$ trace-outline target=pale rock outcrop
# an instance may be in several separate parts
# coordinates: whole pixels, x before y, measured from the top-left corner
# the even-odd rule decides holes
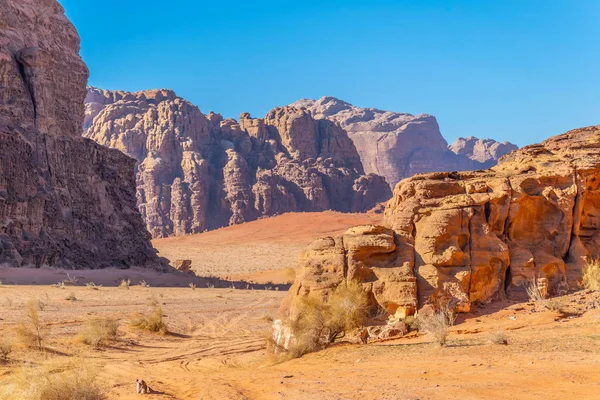
[[[586,259],[600,257],[600,126],[574,130],[547,140],[512,152],[502,158],[497,166],[485,171],[421,174],[401,181],[395,189],[393,198],[387,203],[383,226],[367,226],[351,228],[341,237],[321,238],[310,245],[301,257],[297,278],[281,308],[282,318],[295,318],[295,299],[311,294],[325,296],[344,280],[357,280],[370,295],[374,307],[401,319],[427,304],[446,303],[460,311],[470,311],[472,304],[482,304],[509,296],[525,296],[525,286],[534,281],[541,282],[548,295],[561,293],[570,286],[577,287]]]
[[[136,207],[135,186],[133,171],[135,161],[117,151],[108,149],[81,137],[88,70],[79,55],[79,38],[75,29],[65,16],[63,8],[54,0],[0,0],[0,266],[21,267],[53,266],[71,269],[142,266],[164,267],[151,245],[141,217]]]
[[[501,157],[515,150],[519,147],[507,141],[502,142],[498,142],[492,139],[479,139],[472,136],[465,138],[459,137],[449,148],[452,152],[458,155],[465,156],[474,161],[481,163],[484,168],[489,168],[495,165]]]
[[[366,211],[379,202],[389,199],[391,191],[383,178],[372,174],[366,175],[356,148],[344,130],[331,121],[314,119],[306,110],[291,106],[273,109],[262,119],[254,119],[247,113],[241,114],[239,122],[211,112],[205,116],[198,108],[167,90],[157,90],[134,93],[89,88],[85,103],[86,117],[83,126],[85,136],[105,146],[118,149],[136,159],[138,204],[150,232],[155,237],[194,233],[290,211],[318,211],[330,209],[347,212]]]
[[[402,179],[424,172],[474,170],[486,168],[496,164],[492,159],[497,154],[502,153],[509,144],[496,146],[485,140],[477,148],[483,146],[487,151],[480,156],[479,152],[472,156],[448,148],[448,144],[441,134],[435,117],[425,114],[415,116],[410,114],[387,111],[371,108],[361,108],[332,97],[324,97],[318,100],[303,99],[293,103],[293,106],[306,109],[317,120],[330,120],[335,122],[348,132],[349,137],[355,144],[366,172],[383,176],[392,188]]]

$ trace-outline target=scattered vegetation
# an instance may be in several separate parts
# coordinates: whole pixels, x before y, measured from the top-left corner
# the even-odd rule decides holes
[[[440,346],[445,346],[450,332],[450,328],[454,325],[455,318],[455,314],[448,306],[440,306],[434,311],[421,313],[417,318],[418,322],[419,330],[423,330],[432,335]]]
[[[13,344],[12,339],[6,337],[1,340],[0,341],[0,361],[4,362],[8,360],[9,355],[12,353],[13,349]]]
[[[553,298],[544,299],[541,304],[547,309],[553,311],[564,312],[564,309],[566,305],[566,298],[564,297],[551,297]]]
[[[540,286],[537,281],[538,280],[533,279],[535,280],[530,281],[527,287],[526,288],[526,292],[531,302],[532,301],[540,304],[544,302],[545,298],[545,297]]]
[[[583,277],[582,282],[585,289],[589,290],[600,291],[600,260],[596,259],[588,259],[587,263],[583,270]]]
[[[110,343],[117,340],[118,332],[118,320],[107,318],[95,318],[87,321],[86,322],[80,334],[80,338],[81,342],[91,346],[96,349],[106,346]]]
[[[119,288],[120,288],[129,290],[130,288],[131,280],[129,279],[123,279],[120,281]]]
[[[167,326],[163,319],[163,315],[162,308],[157,302],[153,302],[152,309],[151,313],[147,315],[139,312],[134,315],[130,323],[131,326],[138,329],[161,334],[166,334],[168,330]]]
[[[500,329],[498,329],[490,333],[489,339],[490,343],[500,345],[508,345],[508,339],[506,334],[504,330]]]
[[[92,290],[100,290],[98,289],[102,287],[102,285],[97,285],[93,282],[88,282],[87,284],[86,282],[86,287]]]
[[[21,343],[27,347],[35,347],[41,351],[43,348],[43,342],[47,336],[48,330],[46,326],[42,322],[39,315],[39,312],[42,308],[41,303],[37,300],[30,300],[27,305],[26,321],[16,327],[15,331]]]
[[[65,300],[70,301],[76,301],[77,299],[74,293],[72,291],[65,299]]]
[[[368,296],[357,282],[353,281],[339,285],[326,301],[321,298],[313,295],[299,299],[297,318],[287,324],[294,338],[286,353],[291,357],[295,358],[321,349],[343,337],[349,332],[363,325],[368,315]]]
[[[192,290],[196,290],[197,287],[196,284],[195,284],[191,282],[190,281],[189,286]]]
[[[143,280],[139,282],[139,286],[146,288],[150,288],[150,284],[149,284],[144,280]]]
[[[24,367],[15,371],[10,382],[2,387],[0,391],[0,399],[54,400],[102,400],[107,399],[102,387],[98,382],[96,372],[88,366],[82,364],[75,367],[49,368],[42,368]]]

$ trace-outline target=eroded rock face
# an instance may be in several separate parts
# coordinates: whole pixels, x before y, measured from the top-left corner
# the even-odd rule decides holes
[[[402,179],[424,172],[477,170],[487,168],[495,164],[492,158],[506,149],[510,144],[495,146],[487,140],[478,145],[475,156],[447,148],[448,144],[441,134],[435,117],[424,114],[415,116],[405,113],[399,113],[369,108],[360,108],[332,97],[324,97],[318,100],[301,99],[292,105],[305,108],[317,120],[327,119],[337,123],[348,132],[358,151],[366,172],[383,176],[392,188]],[[486,151],[481,153],[479,147],[483,147]]]
[[[326,296],[342,281],[354,279],[361,283],[377,307],[397,316],[408,315],[425,304],[443,302],[451,304],[461,311],[469,311],[472,303],[486,303],[502,297],[523,294],[525,285],[534,280],[542,282],[551,296],[579,283],[586,257],[600,257],[600,126],[576,130],[512,152],[490,170],[473,172],[421,174],[404,180],[396,187],[393,198],[386,205],[384,226],[370,226],[351,228],[341,237],[320,239],[311,244],[301,258],[296,281],[282,307],[283,316],[294,317],[294,299],[311,293]]]
[[[135,183],[133,174],[134,160],[117,151],[107,149],[81,136],[88,70],[79,55],[79,38],[75,29],[65,16],[63,8],[54,0],[0,0],[0,266],[21,267],[53,266],[73,269],[88,268],[144,266],[163,267],[150,243],[142,220],[136,208]]]
[[[480,163],[486,168],[489,168],[495,165],[501,157],[515,150],[519,147],[507,141],[502,142],[498,142],[492,139],[481,139],[471,136],[466,138],[459,138],[448,148],[455,154],[468,157],[470,159]]]
[[[391,192],[383,177],[365,173],[356,147],[342,128],[328,120],[315,120],[306,109],[288,106],[272,110],[262,119],[252,119],[248,113],[241,114],[239,122],[214,113],[202,114],[198,108],[167,90],[157,90],[134,93],[105,91],[89,87],[86,99],[86,116],[83,126],[85,136],[105,146],[118,149],[136,159],[138,204],[150,232],[155,237],[194,233],[290,211],[318,211],[330,209],[348,212],[366,211],[379,202],[389,199]]]

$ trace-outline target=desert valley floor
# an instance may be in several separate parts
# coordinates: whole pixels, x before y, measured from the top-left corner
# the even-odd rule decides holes
[[[55,371],[72,362],[81,362],[98,371],[111,399],[133,399],[145,397],[134,394],[135,379],[144,378],[154,391],[150,399],[468,399],[598,399],[600,385],[600,296],[581,292],[567,296],[565,314],[548,311],[532,312],[535,306],[525,303],[501,303],[460,318],[451,333],[449,346],[437,348],[426,335],[411,335],[399,339],[362,345],[343,344],[287,362],[277,363],[266,353],[265,344],[272,318],[285,293],[272,290],[256,290],[169,288],[132,286],[129,290],[107,286],[94,291],[85,287],[16,286],[4,284],[0,289],[1,337],[10,336],[24,315],[26,301],[38,298],[43,305],[40,316],[51,328],[44,352],[17,350],[11,357],[11,365],[0,365],[0,382],[5,385],[11,381],[16,367],[34,368],[40,364]],[[100,316],[115,317],[121,321],[118,341],[103,350],[93,350],[77,341],[77,335],[86,319]],[[135,311],[147,309],[153,300],[161,304],[170,332],[164,336],[139,332],[129,327],[127,321]],[[497,329],[505,329],[509,345],[489,344],[489,335]],[[77,300],[66,300],[71,294]]]

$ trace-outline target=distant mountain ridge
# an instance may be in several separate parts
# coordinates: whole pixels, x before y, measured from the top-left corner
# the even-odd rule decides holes
[[[251,118],[249,113],[242,113],[238,122],[211,112],[206,116],[194,105],[169,90],[152,90],[133,93],[88,88],[85,106],[84,136],[102,145],[120,150],[136,160],[136,182],[138,206],[153,238],[195,233],[292,211],[314,211],[333,210],[347,212],[362,212],[391,197],[390,187],[381,176],[365,173],[358,152],[345,130],[329,120],[316,120],[304,109],[291,106],[275,108],[263,118]]]
[[[360,155],[366,172],[379,174],[385,177],[387,182],[393,187],[402,179],[425,172],[475,170],[488,168],[494,165],[500,156],[518,147],[506,142],[499,144],[491,139],[480,140],[472,137],[460,140],[450,147],[441,134],[436,118],[427,114],[416,115],[388,111],[372,108],[361,108],[333,97],[323,97],[317,100],[303,99],[297,101],[291,105],[306,108],[315,119],[330,119],[346,130],[353,141]]]

